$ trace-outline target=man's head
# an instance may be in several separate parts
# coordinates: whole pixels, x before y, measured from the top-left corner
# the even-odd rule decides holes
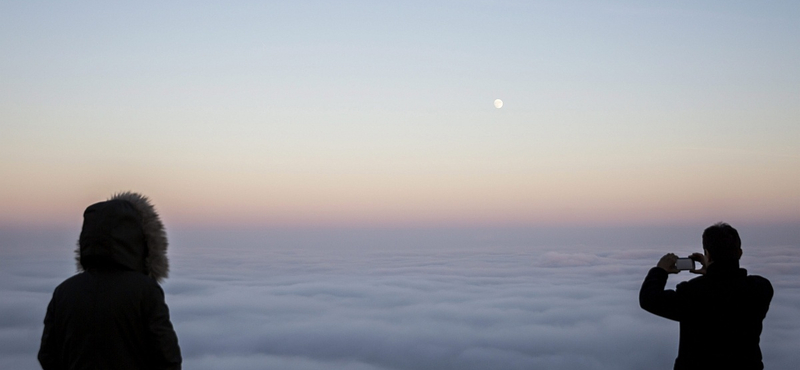
[[[726,261],[738,261],[742,254],[741,245],[741,240],[736,229],[726,223],[717,223],[704,230],[702,237],[702,243],[708,259],[711,261],[721,262]]]

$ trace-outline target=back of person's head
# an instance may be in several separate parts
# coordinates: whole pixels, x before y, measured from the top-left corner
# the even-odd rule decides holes
[[[707,250],[712,260],[717,261],[737,261],[741,255],[741,240],[736,229],[726,223],[721,222],[708,227],[703,233],[702,238],[703,248]]]
[[[113,196],[107,201],[96,203],[88,207],[84,213],[84,221],[76,252],[79,271],[100,268],[113,268],[140,272],[151,277],[160,282],[168,276],[168,260],[166,254],[168,244],[163,224],[148,198],[136,193],[124,192]]]

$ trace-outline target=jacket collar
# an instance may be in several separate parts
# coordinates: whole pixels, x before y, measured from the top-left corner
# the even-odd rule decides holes
[[[711,276],[746,276],[748,272],[744,269],[740,268],[738,259],[737,261],[724,261],[714,262],[709,265],[707,271],[706,275]]]

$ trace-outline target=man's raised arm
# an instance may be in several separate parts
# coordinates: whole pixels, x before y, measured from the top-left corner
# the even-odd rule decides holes
[[[639,296],[640,306],[645,310],[651,313],[673,320],[679,320],[677,294],[674,290],[665,290],[665,288],[669,273],[677,273],[678,271],[674,264],[677,260],[677,256],[671,253],[664,256],[659,260],[658,264],[649,271],[641,287]]]

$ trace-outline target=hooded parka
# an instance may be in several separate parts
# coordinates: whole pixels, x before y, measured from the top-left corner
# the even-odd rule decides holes
[[[56,288],[47,310],[38,358],[44,370],[57,369],[180,369],[182,361],[178,341],[169,317],[169,312],[159,282],[168,276],[168,263],[166,255],[167,241],[163,225],[153,207],[145,197],[135,193],[126,192],[113,196],[110,200],[89,206],[84,213],[84,221],[76,252],[79,273],[68,279]]]

